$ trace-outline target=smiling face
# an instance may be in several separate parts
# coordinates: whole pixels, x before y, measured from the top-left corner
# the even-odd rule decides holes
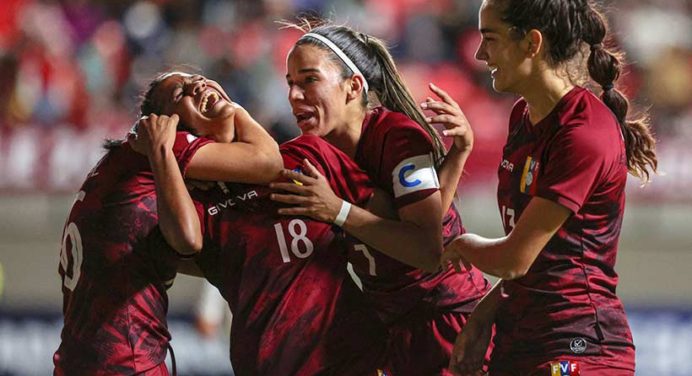
[[[219,142],[231,142],[234,134],[233,117],[235,110],[235,106],[219,84],[200,75],[194,75],[178,72],[173,72],[166,75],[154,88],[151,94],[151,100],[155,108],[160,109],[161,114],[169,115],[176,114],[180,115],[180,122],[195,131],[198,135],[207,137]]]
[[[348,82],[342,76],[341,68],[331,61],[328,52],[312,45],[296,45],[289,54],[287,60],[287,71],[286,78],[289,89],[288,98],[298,126],[304,134],[312,134],[327,138],[334,131],[346,126],[348,119],[347,105],[348,101]]]
[[[531,74],[531,61],[527,55],[527,38],[518,39],[511,33],[511,26],[502,20],[500,10],[494,1],[484,0],[479,13],[479,29],[482,35],[482,39],[475,56],[478,60],[485,61],[491,73],[494,89],[499,92],[521,93],[526,80]]]

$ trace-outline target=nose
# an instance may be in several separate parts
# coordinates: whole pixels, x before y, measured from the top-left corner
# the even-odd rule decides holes
[[[485,50],[483,42],[481,42],[478,46],[478,47],[475,53],[475,58],[478,60],[483,61],[487,61],[488,58],[487,53]]]
[[[195,96],[201,92],[206,88],[206,81],[204,78],[200,77],[198,79],[196,76],[193,80],[188,83],[185,87],[186,94],[193,96]]]
[[[289,94],[288,92],[289,101],[293,102],[294,101],[298,101],[304,99],[304,94],[302,88],[301,88],[297,85],[290,85],[289,88]]]

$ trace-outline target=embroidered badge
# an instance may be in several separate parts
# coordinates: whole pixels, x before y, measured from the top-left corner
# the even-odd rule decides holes
[[[520,184],[520,192],[532,195],[536,193],[537,186],[536,182],[538,177],[539,166],[539,162],[535,160],[530,156],[528,156],[523,170],[521,179]]]

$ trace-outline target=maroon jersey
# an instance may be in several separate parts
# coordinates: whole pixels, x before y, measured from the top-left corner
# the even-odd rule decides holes
[[[623,215],[627,170],[625,148],[619,125],[611,111],[587,89],[577,87],[564,96],[549,115],[535,126],[530,123],[526,103],[523,99],[515,105],[510,119],[509,134],[499,169],[498,203],[506,233],[510,232],[533,196],[551,200],[567,208],[573,213],[547,244],[524,277],[503,283],[504,290],[509,296],[501,305],[497,314],[497,333],[492,366],[497,370],[534,365],[559,357],[582,356],[602,357],[602,364],[634,370],[634,347],[622,304],[615,294],[618,277],[614,270],[618,241]]]
[[[489,287],[482,274],[475,268],[458,274],[451,269],[435,273],[428,273],[400,262],[353,239],[355,243],[351,249],[350,261],[354,266],[354,270],[363,282],[363,291],[370,296],[385,323],[391,323],[420,304],[432,307],[443,307],[446,311],[470,312]],[[364,121],[361,137],[354,160],[367,174],[376,186],[393,195],[397,208],[420,200],[440,190],[432,156],[433,146],[431,138],[419,125],[403,114],[379,107],[368,113]],[[445,244],[464,232],[460,216],[453,206],[448,212],[443,222],[443,239]]]
[[[166,325],[167,299],[165,282],[175,277],[175,254],[156,254],[164,242],[157,226],[158,221],[154,181],[147,157],[132,150],[127,142],[110,150],[88,175],[79,192],[65,225],[61,250],[59,272],[62,282],[64,325],[61,335],[61,343],[53,358],[57,374],[78,375],[130,375],[150,369],[164,361],[170,336]],[[209,142],[179,131],[174,146],[175,155],[183,172],[197,149]]]
[[[233,314],[230,345],[231,361],[236,375],[374,375],[383,361],[386,336],[384,328],[361,292],[347,273],[347,252],[341,231],[337,226],[300,217],[286,217],[277,214],[278,204],[268,199],[269,189],[263,186],[239,184],[224,184],[217,190],[194,196],[204,211],[205,240],[203,253],[198,257],[198,264],[208,279],[217,287],[228,302]],[[363,204],[372,192],[366,176],[348,157],[319,137],[306,135],[283,144],[281,150],[286,168],[299,170],[306,157],[326,177],[335,193],[352,203]]]

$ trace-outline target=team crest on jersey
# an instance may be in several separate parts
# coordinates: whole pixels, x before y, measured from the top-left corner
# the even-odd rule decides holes
[[[520,185],[520,191],[523,193],[530,194],[532,195],[536,193],[537,185],[537,181],[539,169],[539,162],[535,160],[530,156],[528,156],[525,163],[521,178]]]
[[[397,198],[410,193],[427,189],[439,189],[439,182],[431,154],[426,154],[413,157],[402,160],[394,169],[392,173],[394,196]]]
[[[580,376],[580,370],[578,362],[574,361],[561,361],[557,362],[551,362],[550,364],[551,376]]]
[[[587,343],[586,339],[580,337],[576,337],[571,340],[570,344],[570,348],[573,353],[578,354],[584,353],[586,351]]]
[[[303,174],[302,169],[299,167],[297,167],[292,170],[292,171],[300,174]],[[301,186],[304,184],[294,179],[291,180],[297,185]]]

